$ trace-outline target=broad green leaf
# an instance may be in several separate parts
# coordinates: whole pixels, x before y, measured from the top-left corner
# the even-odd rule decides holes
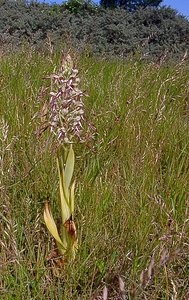
[[[69,204],[68,199],[64,190],[63,179],[63,171],[61,163],[61,158],[59,157],[57,161],[58,166],[59,182],[60,197],[61,205],[62,220],[63,224],[69,219],[71,214]]]
[[[73,148],[71,144],[70,147],[66,162],[65,167],[64,175],[64,179],[65,189],[68,190],[70,185],[73,173],[74,167],[74,161],[75,161]]]
[[[73,215],[74,209],[74,195],[75,185],[75,181],[74,181],[71,186],[70,193],[70,209],[71,215]]]
[[[70,217],[71,213],[70,208],[68,204],[64,195],[62,184],[60,181],[60,199],[61,203],[62,219],[62,223],[64,224]]]
[[[62,157],[64,162],[66,162],[68,154],[69,151],[67,147],[63,146],[62,149]]]

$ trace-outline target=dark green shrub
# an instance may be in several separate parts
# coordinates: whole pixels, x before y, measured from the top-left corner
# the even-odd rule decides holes
[[[79,50],[89,48],[91,53],[120,56],[125,57],[131,54],[140,53],[141,58],[149,59],[158,57],[165,53],[170,57],[175,58],[182,56],[185,51],[189,48],[189,23],[187,19],[177,14],[175,10],[166,7],[139,9],[134,12],[129,12],[120,8],[112,10],[110,9],[104,9],[82,0],[72,0],[61,5],[56,5],[40,4],[35,2],[27,3],[24,1],[14,1],[8,0],[6,1],[0,0],[0,15],[2,16],[0,24],[0,39],[3,45],[9,44],[18,45],[22,44],[23,40],[31,44],[40,45],[44,43],[48,33],[51,33],[51,38],[53,43],[68,43]]]

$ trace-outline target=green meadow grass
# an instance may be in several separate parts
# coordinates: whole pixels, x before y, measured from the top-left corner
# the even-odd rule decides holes
[[[10,300],[45,299],[76,300],[103,299],[103,290],[106,285],[108,292],[108,299],[122,299],[118,278],[122,278],[127,299],[189,299],[188,226],[189,132],[189,67],[184,61],[174,65],[164,65],[160,67],[153,63],[145,64],[133,59],[127,61],[95,59],[83,56],[75,58],[80,74],[81,82],[80,87],[88,95],[84,100],[87,118],[96,128],[95,140],[87,145],[75,145],[76,162],[74,175],[76,179],[75,219],[78,233],[79,247],[75,261],[69,264],[56,276],[56,269],[47,258],[52,249],[53,242],[44,224],[43,216],[44,202],[48,198],[54,215],[58,217],[58,176],[53,145],[47,146],[47,132],[39,138],[36,134],[39,125],[38,119],[34,117],[41,107],[40,98],[48,99],[49,80],[44,78],[51,74],[59,62],[59,54],[50,55],[29,51],[23,51],[1,57],[0,68],[0,120],[1,124],[0,141],[0,162],[1,166],[0,187],[0,298]]]

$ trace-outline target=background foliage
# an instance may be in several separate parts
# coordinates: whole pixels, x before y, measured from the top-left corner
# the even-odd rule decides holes
[[[159,6],[159,4],[163,1],[161,0],[101,0],[100,3],[103,7],[107,8],[111,7],[110,8],[120,7],[129,11],[134,11],[138,8],[141,7],[141,8],[152,7],[150,6],[155,7]]]
[[[0,28],[0,32],[1,48],[14,45],[29,44],[39,48],[43,46],[48,35],[54,44],[66,44],[78,50],[87,50],[89,54],[96,54],[113,55],[127,57],[130,55],[138,53],[143,59],[159,58],[164,55],[175,59],[181,56],[189,47],[189,24],[188,20],[181,16],[174,10],[165,7],[161,8],[151,8],[141,9],[131,12],[119,8],[111,10],[102,8],[89,3],[77,1],[71,1],[61,5],[55,5],[40,4],[36,2],[31,2],[28,4],[24,1],[0,0],[0,13],[1,17]]]

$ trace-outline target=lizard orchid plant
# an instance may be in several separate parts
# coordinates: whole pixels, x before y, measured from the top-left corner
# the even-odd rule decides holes
[[[83,129],[84,115],[82,98],[84,93],[78,89],[78,84],[80,81],[78,77],[78,70],[76,69],[70,54],[64,56],[61,62],[61,66],[58,72],[54,72],[50,77],[51,81],[51,86],[50,99],[47,104],[45,112],[42,117],[45,117],[45,122],[43,123],[44,129],[48,128],[58,142],[57,161],[59,180],[60,204],[62,221],[61,228],[59,231],[51,213],[48,202],[45,203],[44,216],[44,220],[47,228],[56,241],[58,251],[60,255],[63,255],[65,261],[74,259],[77,248],[77,237],[75,224],[73,219],[74,211],[74,194],[75,182],[73,179],[74,163],[75,159],[74,155],[73,144],[75,141],[82,142],[87,138],[83,134]]]

